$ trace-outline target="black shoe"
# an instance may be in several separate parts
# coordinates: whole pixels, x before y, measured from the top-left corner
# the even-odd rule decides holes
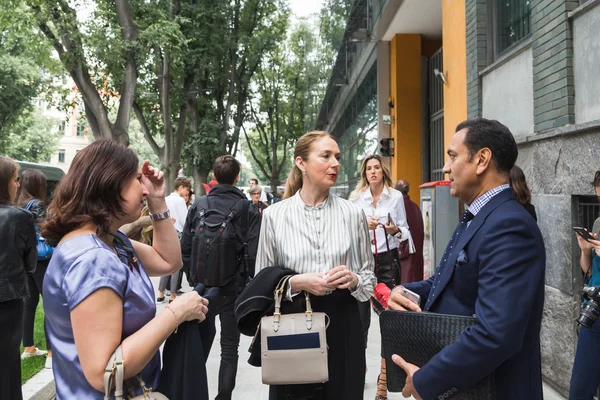
[[[180,290],[179,289],[176,293],[177,295],[181,295],[185,293],[184,291]]]
[[[164,296],[162,297],[157,297],[156,302],[159,303],[163,303],[165,301],[165,297]]]

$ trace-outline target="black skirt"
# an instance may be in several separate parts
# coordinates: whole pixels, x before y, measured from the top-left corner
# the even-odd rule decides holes
[[[366,366],[365,353],[365,345],[363,335],[363,329],[359,314],[357,301],[348,290],[336,290],[332,294],[324,296],[311,296],[311,302],[314,312],[324,312],[330,317],[330,324],[327,331],[329,382],[322,384],[292,385],[270,385],[269,400],[359,400],[363,399]]]

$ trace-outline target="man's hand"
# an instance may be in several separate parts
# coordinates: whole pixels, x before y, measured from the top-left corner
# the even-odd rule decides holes
[[[395,354],[392,357],[392,361],[397,365],[403,369],[407,375],[405,385],[402,391],[402,395],[406,398],[412,396],[418,400],[422,400],[422,397],[418,393],[415,388],[413,382],[413,377],[414,373],[420,369],[420,368],[412,364],[408,363],[401,357]]]
[[[421,312],[420,307],[407,298],[403,296],[402,291],[402,286],[396,286],[392,291],[389,297],[388,302],[388,309],[392,310],[411,311]]]

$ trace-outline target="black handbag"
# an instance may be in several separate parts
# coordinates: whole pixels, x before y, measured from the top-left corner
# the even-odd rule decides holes
[[[476,317],[447,315],[425,312],[392,311],[386,310],[380,316],[380,325],[382,340],[382,351],[386,361],[387,375],[387,387],[390,392],[401,392],[405,384],[406,373],[391,360],[392,354],[397,354],[404,358],[408,363],[421,367],[448,345],[452,344],[465,329],[476,324]],[[470,389],[452,396],[452,400],[496,400],[496,395],[493,373]]]

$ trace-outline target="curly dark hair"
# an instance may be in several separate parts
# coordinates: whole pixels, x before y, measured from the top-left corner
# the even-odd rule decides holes
[[[121,193],[127,184],[138,172],[138,157],[131,149],[110,140],[100,140],[92,143],[79,152],[75,157],[68,172],[57,185],[53,198],[48,208],[46,221],[40,227],[43,236],[47,238],[50,244],[55,245],[68,233],[88,223],[95,223],[98,233],[109,233],[109,228],[112,217],[123,214],[123,200]]]

